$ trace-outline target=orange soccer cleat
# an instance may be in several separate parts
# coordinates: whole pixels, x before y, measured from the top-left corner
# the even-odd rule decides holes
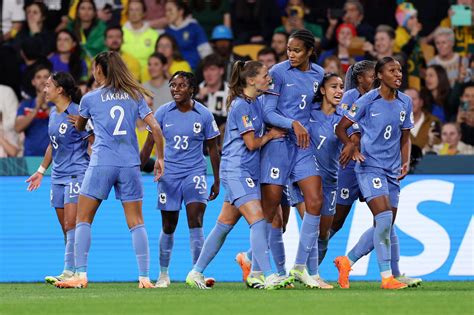
[[[346,289],[350,288],[349,279],[349,274],[352,269],[351,268],[349,260],[346,256],[338,256],[334,261],[334,263],[339,272],[339,276],[337,281],[341,288]]]
[[[245,252],[241,252],[237,254],[235,260],[241,268],[242,270],[243,278],[243,280],[245,283],[251,271],[251,261],[249,261],[247,257]]]
[[[141,278],[143,279],[139,279],[139,286],[137,286],[141,289],[147,289],[154,288],[154,286],[149,279],[145,278]]]
[[[386,278],[382,278],[382,282],[381,287],[383,289],[392,290],[396,290],[403,289],[408,287],[408,285],[397,280],[392,276]]]
[[[69,280],[61,281],[56,282],[54,285],[59,288],[87,288],[88,284],[88,282],[87,278],[80,278],[76,276]]]

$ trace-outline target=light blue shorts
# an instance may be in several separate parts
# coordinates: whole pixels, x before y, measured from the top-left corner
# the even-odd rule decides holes
[[[65,183],[57,184],[51,184],[50,198],[51,200],[51,206],[55,208],[64,208],[64,205],[70,203],[77,204],[79,194],[83,180],[84,176],[70,176]]]
[[[158,194],[157,209],[168,211],[179,211],[184,200],[185,205],[196,202],[207,204],[208,198],[206,175],[200,174],[202,175],[190,175],[186,177],[178,179],[165,176],[161,178],[158,183]]]

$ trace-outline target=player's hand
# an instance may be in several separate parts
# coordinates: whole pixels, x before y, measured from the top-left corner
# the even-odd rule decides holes
[[[156,182],[160,179],[164,172],[164,160],[160,159],[158,159],[155,161],[154,168],[154,182]]]
[[[364,162],[365,160],[365,156],[361,154],[358,148],[359,147],[355,147],[354,154],[353,152],[352,160],[356,161],[360,163]]]
[[[33,191],[39,188],[41,184],[41,182],[43,178],[43,174],[36,172],[24,182],[29,183],[29,184],[27,188],[28,191]]]
[[[407,175],[409,171],[410,167],[408,162],[402,165],[400,177],[399,175],[398,179],[399,181],[404,179]]]
[[[269,135],[271,138],[272,139],[276,139],[284,137],[286,134],[286,130],[280,129],[281,128],[272,127],[271,129],[270,127]]]
[[[343,148],[340,156],[339,161],[342,167],[345,168],[345,167],[349,162],[353,156],[355,150],[355,146],[352,142],[348,142]]]
[[[219,194],[220,190],[220,183],[218,182],[214,182],[214,184],[212,185],[210,194],[208,199],[211,201],[212,200],[216,199]]]
[[[70,114],[66,117],[68,118],[68,122],[69,122],[74,126],[75,126],[77,119],[78,121],[79,115],[74,115]]]
[[[307,130],[300,122],[295,120],[292,124],[293,129],[297,138],[297,145],[301,148],[305,149],[309,147],[310,142],[310,138],[309,134]]]

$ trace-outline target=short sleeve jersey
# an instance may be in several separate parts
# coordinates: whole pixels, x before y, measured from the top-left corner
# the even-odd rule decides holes
[[[164,174],[178,178],[184,177],[197,172],[200,174],[205,173],[207,166],[206,160],[203,154],[203,145],[206,140],[212,139],[220,135],[219,130],[211,112],[205,106],[198,102],[194,101],[194,107],[189,111],[185,112],[181,112],[174,101],[161,106],[155,113],[155,117],[162,129],[165,140],[165,169]]]
[[[102,87],[85,95],[80,102],[79,111],[80,115],[84,118],[91,119],[94,126],[95,141],[92,147],[92,152],[90,166],[109,166],[130,167],[140,165],[139,151],[135,129],[137,118],[143,119],[152,112],[146,103],[143,97],[138,100],[133,99],[131,95],[123,91],[115,91],[109,88]]]
[[[226,124],[220,170],[221,168],[221,176],[236,177],[236,178],[245,177],[249,177],[253,179],[259,179],[260,173],[260,151],[256,150],[250,151],[245,144],[243,138],[243,134],[251,131],[255,131],[255,137],[262,137],[264,130],[263,116],[262,109],[262,96],[254,100],[238,97],[232,101]]]
[[[412,102],[409,96],[399,91],[394,100],[386,101],[379,93],[379,89],[374,89],[364,95],[356,101],[345,115],[350,121],[357,122],[362,133],[361,142],[361,152],[366,158],[361,166],[369,166],[383,169],[392,174],[398,174],[400,169],[401,163],[400,142],[402,131],[413,128],[414,120],[412,109]]]

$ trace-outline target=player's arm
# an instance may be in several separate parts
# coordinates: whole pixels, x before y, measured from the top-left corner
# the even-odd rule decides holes
[[[157,158],[154,169],[155,181],[156,181],[162,176],[164,169],[164,151],[163,136],[162,131],[157,121],[154,116],[150,113],[144,117],[144,121],[148,126],[150,128],[151,134],[156,145],[157,151],[156,150]]]
[[[33,175],[29,177],[26,181],[29,184],[27,188],[28,191],[33,191],[39,188],[41,184],[44,174],[50,165],[52,161],[52,147],[50,143],[47,148],[43,159],[38,169]]]
[[[146,140],[140,152],[141,169],[143,170],[144,167],[147,162],[149,161],[152,150],[155,142],[154,141],[153,136],[151,132],[149,132],[147,136]]]
[[[211,189],[210,195],[209,196],[209,200],[213,200],[218,196],[220,189],[220,185],[219,170],[220,160],[218,146],[218,141],[219,136],[206,140],[206,146],[207,146],[210,159],[214,177],[214,183]]]
[[[338,138],[340,139],[344,146],[342,150],[341,155],[339,161],[343,168],[345,167],[349,161],[353,158],[359,161],[363,161],[364,157],[360,153],[355,157],[354,154],[356,147],[347,134],[347,130],[351,127],[354,122],[345,116],[340,120],[340,121],[336,127],[335,131]]]
[[[409,129],[405,130],[402,130],[402,135],[400,141],[401,154],[402,164],[401,173],[398,179],[399,180],[403,180],[401,179],[405,178],[409,171],[410,167],[411,146],[410,131]]]
[[[261,137],[255,137],[255,133],[252,129],[242,135],[245,144],[248,150],[253,151],[258,149],[264,146],[270,140],[284,137],[286,133],[284,130],[275,127],[270,129],[271,130]]]
[[[85,131],[88,119],[83,117],[79,115],[79,117],[78,115],[75,122],[75,126],[76,130],[81,131]]]

